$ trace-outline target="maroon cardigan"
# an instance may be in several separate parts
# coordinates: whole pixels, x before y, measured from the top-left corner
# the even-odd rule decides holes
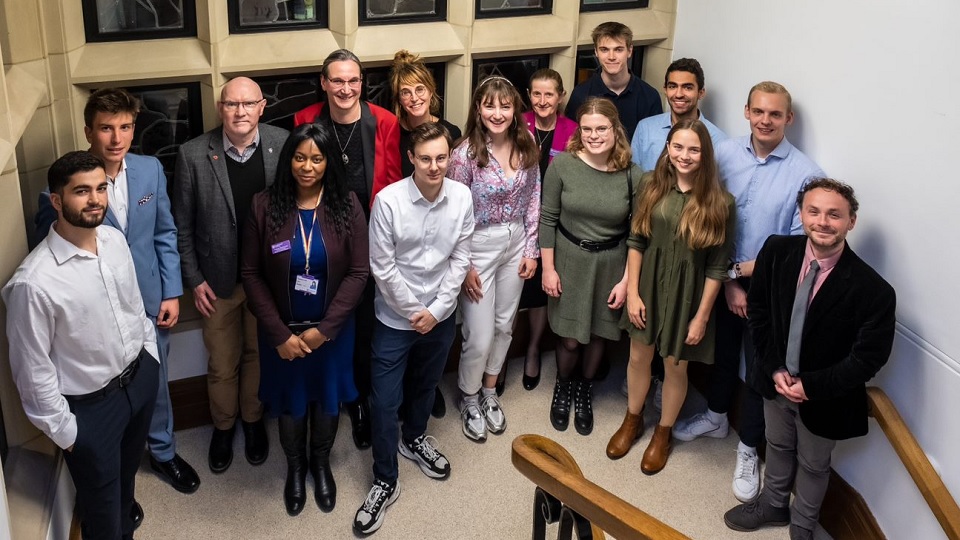
[[[279,233],[272,233],[269,217],[269,193],[265,191],[254,196],[244,233],[241,257],[241,277],[249,308],[258,321],[258,326],[272,346],[280,346],[293,334],[285,324],[291,320],[289,275],[290,269],[290,249],[273,255],[271,247],[280,242],[293,239],[297,223],[296,210],[291,212]],[[336,233],[334,224],[324,205],[320,206],[318,213],[322,237],[327,253],[327,277],[324,315],[317,328],[328,339],[335,339],[342,326],[359,303],[369,275],[369,252],[367,224],[360,202],[354,194],[350,193],[353,203],[350,233],[344,236]]]

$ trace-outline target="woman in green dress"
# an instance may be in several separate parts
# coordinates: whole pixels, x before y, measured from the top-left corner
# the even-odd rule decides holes
[[[653,172],[645,174],[641,180],[628,243],[627,274],[628,278],[627,305],[621,325],[631,336],[630,358],[627,371],[628,391],[628,409],[624,421],[607,446],[607,456],[615,460],[625,455],[643,432],[642,407],[651,382],[651,361],[656,347],[664,359],[665,373],[661,416],[641,463],[644,474],[655,474],[665,466],[671,447],[671,431],[686,395],[688,361],[713,363],[714,328],[710,316],[722,282],[726,279],[726,270],[733,232],[735,207],[733,198],[721,186],[710,136],[704,124],[698,120],[677,122],[669,132],[666,145]]]

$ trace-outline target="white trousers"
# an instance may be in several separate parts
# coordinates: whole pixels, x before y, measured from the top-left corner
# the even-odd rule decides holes
[[[459,369],[459,389],[467,395],[479,393],[484,374],[496,375],[500,373],[511,341],[513,328],[524,280],[519,275],[519,267],[525,242],[524,225],[519,221],[509,223],[492,225],[476,229],[472,238],[472,264],[479,274],[483,296],[479,303],[473,303],[462,292],[460,299],[463,341]]]

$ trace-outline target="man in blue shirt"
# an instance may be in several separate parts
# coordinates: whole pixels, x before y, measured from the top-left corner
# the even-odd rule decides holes
[[[674,124],[679,121],[700,119],[707,128],[714,145],[727,138],[726,134],[704,117],[699,110],[699,104],[706,92],[702,67],[696,59],[682,58],[671,63],[667,70],[664,81],[664,89],[670,111],[641,120],[637,126],[632,138],[632,160],[644,171],[652,171],[664,148],[667,135]]]
[[[744,113],[751,126],[751,135],[722,141],[715,147],[721,179],[738,204],[734,250],[729,271],[730,280],[724,286],[725,301],[718,301],[715,306],[716,328],[715,362],[707,392],[708,410],[676,424],[672,435],[680,440],[689,441],[701,436],[725,438],[729,427],[727,413],[732,405],[739,378],[740,349],[743,344],[747,377],[754,368],[754,348],[747,329],[747,292],[756,257],[766,239],[771,235],[794,235],[803,233],[796,197],[799,190],[812,178],[826,176],[820,168],[786,139],[784,129],[793,122],[792,100],[788,91],[778,83],[766,81],[755,85],[750,91]],[[733,484],[734,495],[742,502],[753,501],[759,493],[760,479],[756,447],[764,439],[763,403],[761,395],[747,386],[740,407],[740,442]]]
[[[632,137],[639,120],[662,113],[662,107],[660,95],[654,88],[629,71],[628,66],[632,53],[633,34],[629,27],[617,22],[606,22],[596,26],[591,35],[595,48],[595,54],[602,69],[586,81],[576,86],[572,92],[566,108],[566,115],[576,122],[576,111],[588,97],[597,96],[606,98],[612,101],[618,110],[620,119],[627,133],[628,139]]]

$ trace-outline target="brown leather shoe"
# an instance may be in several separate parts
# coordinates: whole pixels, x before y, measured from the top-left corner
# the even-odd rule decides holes
[[[647,475],[652,475],[658,473],[664,468],[671,450],[671,438],[672,426],[665,426],[657,424],[655,430],[650,442],[643,456],[641,464],[641,471]]]
[[[619,459],[626,455],[634,444],[642,435],[644,427],[643,420],[643,410],[638,414],[633,414],[628,411],[621,425],[611,438],[606,448],[606,453],[607,457],[614,460]]]

